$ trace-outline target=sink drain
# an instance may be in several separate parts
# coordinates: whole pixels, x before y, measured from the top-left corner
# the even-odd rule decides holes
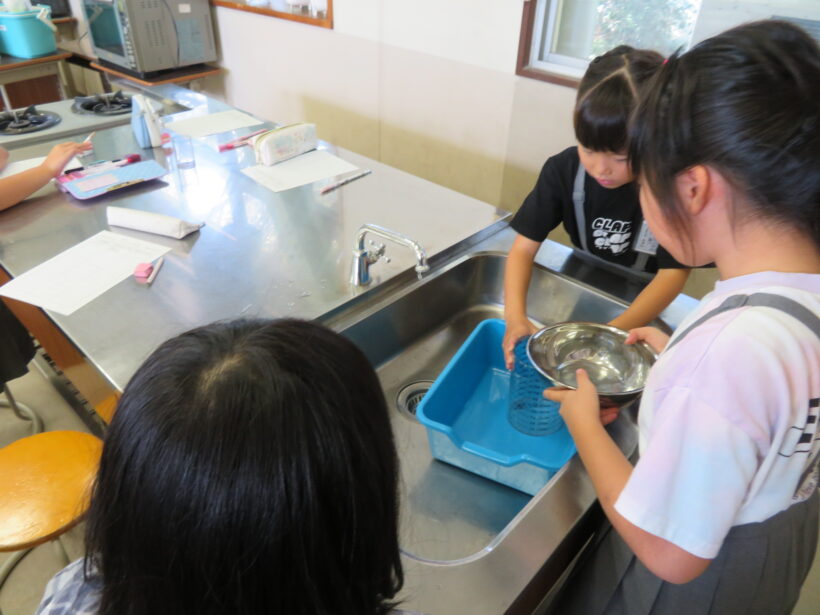
[[[400,413],[410,418],[415,419],[416,411],[418,406],[429,389],[430,389],[434,381],[428,380],[421,380],[405,385],[399,392],[396,401],[397,407]]]

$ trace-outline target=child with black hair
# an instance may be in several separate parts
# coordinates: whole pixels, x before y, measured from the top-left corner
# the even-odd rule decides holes
[[[203,326],[166,341],[147,358],[128,383],[107,432],[87,519],[86,557],[66,567],[48,584],[38,615],[224,615],[228,614],[337,615],[379,615],[405,613],[393,610],[403,578],[398,539],[398,463],[388,409],[377,376],[365,355],[350,340],[314,322],[287,320],[240,320]]]
[[[655,237],[677,260],[694,267],[714,260],[721,279],[670,338],[652,327],[632,330],[626,342],[646,341],[662,354],[650,373],[639,408],[639,459],[633,468],[602,426],[597,392],[584,370],[578,370],[578,390],[547,390],[546,397],[561,402],[561,411],[611,524],[554,609],[562,615],[633,614],[766,615],[791,613],[813,560],[818,538],[818,476],[820,472],[820,144],[820,48],[809,35],[790,23],[770,20],[743,25],[704,41],[682,55],[674,55],[645,88],[630,131],[630,161],[641,182],[641,206]]]
[[[627,160],[627,125],[641,86],[663,63],[661,54],[622,45],[592,61],[580,83],[574,113],[574,125],[578,146],[569,148],[547,160],[534,187],[512,220],[511,226],[518,234],[509,253],[505,273],[505,313],[506,329],[503,345],[507,367],[512,368],[514,347],[518,339],[537,330],[526,316],[526,300],[535,255],[548,234],[562,222],[574,246],[621,269],[629,277],[647,285],[627,309],[609,324],[625,329],[645,325],[660,314],[681,291],[690,271],[678,263],[656,242],[643,220],[636,185]]]

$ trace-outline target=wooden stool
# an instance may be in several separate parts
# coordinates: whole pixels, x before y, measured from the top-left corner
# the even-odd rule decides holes
[[[102,440],[87,433],[72,431],[52,431],[26,437],[16,441],[0,450],[0,551],[17,551],[0,569],[0,588],[16,565],[35,546],[57,538],[78,523],[88,508],[90,493],[97,470],[102,448]]]

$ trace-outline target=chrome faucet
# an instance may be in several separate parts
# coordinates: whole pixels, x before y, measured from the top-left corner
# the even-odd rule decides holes
[[[366,250],[364,244],[366,234],[370,233],[410,248],[414,251],[417,263],[414,269],[420,275],[429,270],[426,253],[424,249],[415,241],[401,234],[374,224],[363,224],[357,231],[354,245],[352,266],[350,282],[355,286],[367,286],[371,281],[369,267],[380,259],[390,263],[390,258],[385,255],[385,245],[370,241],[371,250]]]

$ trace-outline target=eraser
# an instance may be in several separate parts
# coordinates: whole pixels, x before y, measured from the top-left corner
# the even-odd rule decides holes
[[[134,276],[140,278],[145,278],[149,277],[153,270],[153,265],[150,263],[141,263],[136,266],[134,272]]]

